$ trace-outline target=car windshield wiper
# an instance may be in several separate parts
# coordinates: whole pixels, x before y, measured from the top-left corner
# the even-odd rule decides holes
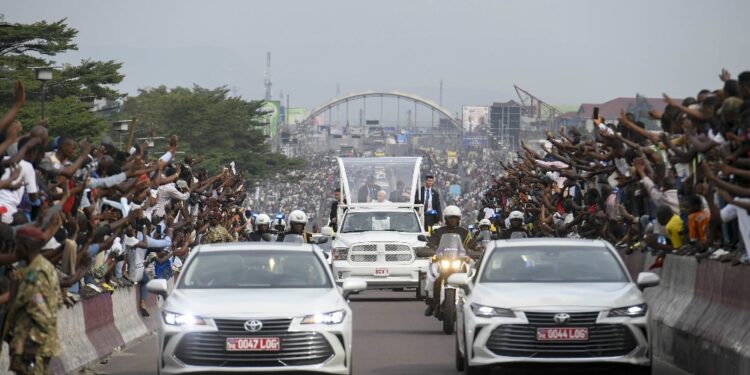
[[[359,233],[368,231],[370,230],[351,230],[342,232],[343,233]]]

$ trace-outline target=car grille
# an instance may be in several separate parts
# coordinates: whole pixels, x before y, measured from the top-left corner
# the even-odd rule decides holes
[[[583,312],[579,313],[567,313],[571,318],[564,324],[567,326],[587,326],[596,324],[597,319],[599,315],[599,312]],[[555,322],[554,318],[557,313],[539,312],[524,312],[530,324],[541,326],[560,326],[560,323]]]
[[[536,341],[536,328],[541,325],[531,324],[529,325],[502,325],[493,330],[486,344],[487,349],[498,355],[512,357],[545,358],[576,358],[609,357],[627,355],[637,347],[637,342],[629,329],[625,325],[610,324],[588,325],[589,331],[589,340],[580,342]],[[577,324],[577,326],[585,326],[588,324]]]
[[[385,251],[388,252],[411,252],[411,248],[407,245],[397,244],[386,244],[385,247]]]
[[[263,320],[263,328],[257,333],[247,332],[244,328],[245,320],[214,320],[220,332],[210,332],[188,333],[181,340],[175,352],[175,357],[186,365],[197,366],[246,367],[276,367],[313,365],[323,363],[335,354],[327,340],[320,334],[313,332],[289,332],[288,328],[291,320],[287,319],[278,320]],[[226,339],[230,337],[279,337],[281,341],[281,350],[277,352],[226,352]]]
[[[395,244],[391,243],[385,244],[362,244],[352,246],[349,252],[349,261],[353,263],[372,263],[377,262],[400,263],[409,264],[413,262],[415,257],[413,251],[409,245],[403,244]]]
[[[412,260],[412,255],[410,254],[386,254],[386,261],[389,262],[408,262]]]
[[[352,246],[351,251],[354,252],[377,252],[377,245],[373,244],[370,244],[366,245],[356,245]]]
[[[352,254],[351,257],[351,261],[354,262],[376,262],[377,260],[377,254]]]

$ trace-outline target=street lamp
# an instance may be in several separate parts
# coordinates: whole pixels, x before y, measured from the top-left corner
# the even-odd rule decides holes
[[[41,118],[44,119],[45,117],[45,102],[46,86],[46,82],[53,78],[53,71],[52,67],[38,67],[34,68],[35,73],[35,78],[42,82],[41,107]]]

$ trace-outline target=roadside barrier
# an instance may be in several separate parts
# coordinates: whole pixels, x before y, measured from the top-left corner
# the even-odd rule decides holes
[[[696,258],[668,255],[661,270],[657,270],[661,277],[661,284],[657,287],[647,289],[644,293],[650,308],[651,334],[653,352],[655,356],[672,363],[683,370],[698,375],[715,375],[750,374],[750,268],[743,266],[733,267],[729,264],[708,260],[697,262]],[[631,275],[635,278],[653,262],[653,257],[639,253],[629,254],[621,254]]]
[[[141,317],[138,310],[139,299],[137,286],[123,288],[117,288],[113,294],[106,293],[81,301],[71,308],[63,307],[58,314],[58,336],[61,347],[60,354],[51,361],[51,374],[68,374],[90,365],[118,350],[144,337],[157,328],[159,314],[155,295],[148,296],[146,306],[151,316],[147,318]],[[0,358],[0,375],[9,373],[8,345],[3,343]]]

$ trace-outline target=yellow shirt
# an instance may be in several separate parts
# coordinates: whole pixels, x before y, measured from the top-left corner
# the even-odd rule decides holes
[[[667,236],[671,242],[674,249],[681,248],[682,244],[681,232],[683,228],[683,220],[679,217],[681,216],[674,214],[665,227]]]

